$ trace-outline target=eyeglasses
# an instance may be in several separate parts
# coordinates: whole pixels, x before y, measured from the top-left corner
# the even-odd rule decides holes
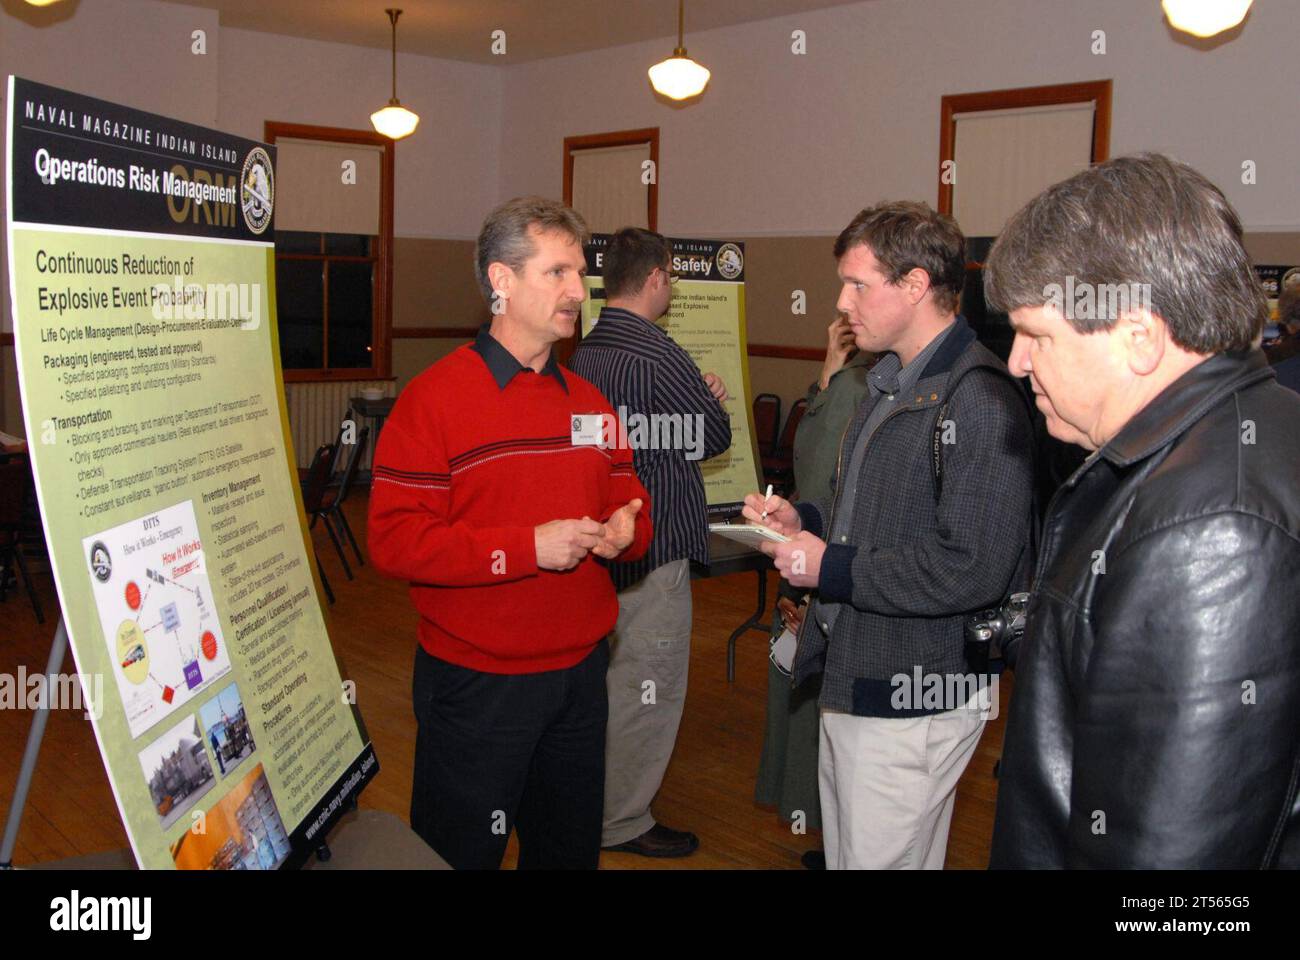
[[[658,269],[661,269],[669,279],[670,284],[677,284],[680,279],[679,275],[675,273],[669,268],[662,267]]]

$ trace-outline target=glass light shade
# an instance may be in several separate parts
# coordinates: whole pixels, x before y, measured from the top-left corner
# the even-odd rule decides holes
[[[390,101],[389,105],[371,114],[370,119],[375,130],[381,134],[395,140],[401,139],[413,133],[419,122],[419,116],[402,106],[397,101]]]
[[[27,4],[37,7],[43,7],[51,5],[60,1],[58,0],[26,0]]]
[[[649,68],[648,73],[653,88],[661,94],[675,100],[685,100],[700,94],[705,88],[711,75],[709,70],[688,57],[682,55],[672,57],[656,64]]]
[[[1174,28],[1201,38],[1208,38],[1241,24],[1252,4],[1252,0],[1162,0],[1162,7],[1169,22]]]

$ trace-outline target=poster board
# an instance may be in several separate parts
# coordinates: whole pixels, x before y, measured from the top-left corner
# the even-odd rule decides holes
[[[1281,294],[1287,287],[1300,286],[1300,266],[1290,265],[1264,265],[1256,264],[1254,267],[1267,301],[1269,319],[1274,322],[1278,320],[1278,300]]]
[[[656,324],[691,355],[701,372],[714,372],[725,382],[729,396],[724,406],[731,419],[732,445],[726,453],[701,463],[709,519],[737,515],[747,494],[760,490],[761,465],[755,440],[745,326],[744,243],[731,241],[667,238],[673,250],[672,270],[681,279],[675,284],[669,310]],[[601,278],[604,251],[611,235],[594,234],[586,248],[588,300],[582,305],[582,334],[589,333],[606,300]]]
[[[274,290],[274,147],[9,76],[6,235],[18,379],[36,489],[62,614],[109,781],[137,862],[143,868],[271,869],[301,860],[379,768],[363,723],[341,677],[325,625],[291,447],[279,359]]]

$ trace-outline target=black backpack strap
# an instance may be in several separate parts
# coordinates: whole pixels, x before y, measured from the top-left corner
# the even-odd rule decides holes
[[[935,503],[939,503],[942,490],[943,467],[942,462],[942,436],[949,402],[946,397],[944,402],[940,405],[933,429],[931,462],[932,468],[933,492]]]

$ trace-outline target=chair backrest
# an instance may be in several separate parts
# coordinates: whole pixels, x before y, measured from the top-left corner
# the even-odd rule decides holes
[[[22,523],[28,485],[30,481],[30,467],[28,458],[15,456],[0,463],[0,529],[15,531]]]
[[[359,464],[364,455],[369,436],[370,426],[362,426],[356,437],[343,472],[337,495],[334,502],[336,506],[341,504],[347,497],[354,479]]]
[[[759,449],[760,455],[769,455],[775,446],[780,425],[781,401],[779,396],[764,392],[755,397],[752,406],[755,424],[755,434]]]
[[[303,482],[304,510],[309,514],[318,513],[322,508],[323,497],[333,471],[338,449],[338,445],[326,443],[320,446],[315,453]]]
[[[778,452],[788,454],[792,453],[794,441],[799,424],[808,406],[806,398],[800,398],[791,408],[777,448]]]
[[[337,452],[342,450],[344,436],[349,424],[355,425],[355,421],[354,412],[350,406],[346,409],[344,417],[340,422],[339,427],[334,443],[336,454],[333,466],[337,467],[338,460],[337,456]],[[334,478],[332,468],[326,483],[332,482]]]

